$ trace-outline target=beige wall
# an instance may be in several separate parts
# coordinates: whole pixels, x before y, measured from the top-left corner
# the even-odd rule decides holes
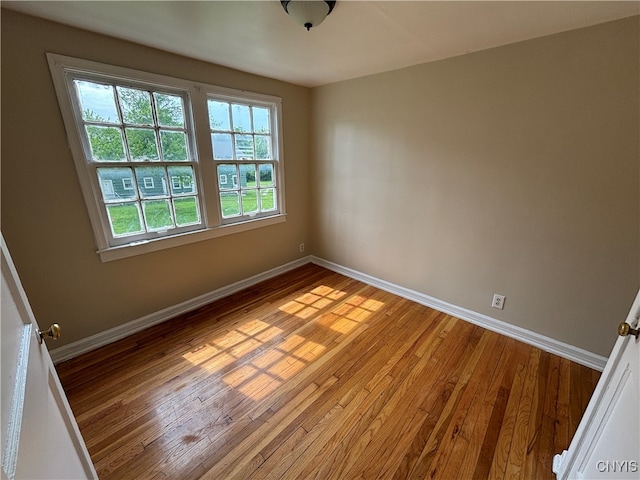
[[[60,321],[64,334],[59,346],[119,325],[299,258],[299,243],[308,241],[308,168],[308,149],[309,89],[220,67],[3,10],[2,15],[2,230],[40,325],[44,327]],[[44,52],[51,52],[223,86],[280,96],[283,100],[285,175],[288,218],[285,223],[247,232],[106,263],[100,263],[71,155],[66,145],[64,129]]]
[[[320,257],[605,356],[615,341],[617,323],[624,319],[640,283],[639,60],[638,17],[314,89],[311,100],[312,124],[312,251]],[[508,297],[503,312],[489,307],[494,292]]]

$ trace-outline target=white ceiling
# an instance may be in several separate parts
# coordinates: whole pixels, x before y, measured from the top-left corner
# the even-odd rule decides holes
[[[305,86],[316,86],[449,57],[528,39],[640,14],[640,1],[399,1],[338,0],[335,9],[322,24],[308,32],[288,17],[277,0],[251,1],[215,1],[2,1],[3,7],[229,67]]]

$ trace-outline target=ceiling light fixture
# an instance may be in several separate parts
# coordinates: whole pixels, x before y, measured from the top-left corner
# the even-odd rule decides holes
[[[332,11],[337,1],[296,0],[281,0],[281,4],[287,14],[291,16],[295,22],[304,27],[309,31],[312,27],[318,26]]]

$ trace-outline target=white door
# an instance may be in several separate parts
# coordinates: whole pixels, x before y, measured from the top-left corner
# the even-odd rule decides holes
[[[45,343],[39,341],[38,327],[3,238],[0,234],[2,255],[1,316],[1,415],[2,480],[25,479],[97,479],[97,475],[53,365]]]
[[[570,479],[640,479],[640,392],[639,388],[640,368],[640,342],[637,331],[640,314],[640,290],[625,321],[627,325],[621,324],[618,338],[575,435],[568,449],[554,458],[553,470],[559,480]]]

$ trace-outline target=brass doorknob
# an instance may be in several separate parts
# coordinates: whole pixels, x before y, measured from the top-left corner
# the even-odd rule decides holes
[[[630,325],[625,322],[621,322],[618,328],[618,334],[621,336],[626,336],[630,334],[636,338],[637,339],[638,339],[640,334],[640,330],[632,328]]]
[[[61,337],[61,328],[57,323],[53,323],[46,331],[41,331],[37,328],[38,339],[41,344],[45,338],[45,337],[54,339],[55,341]]]

